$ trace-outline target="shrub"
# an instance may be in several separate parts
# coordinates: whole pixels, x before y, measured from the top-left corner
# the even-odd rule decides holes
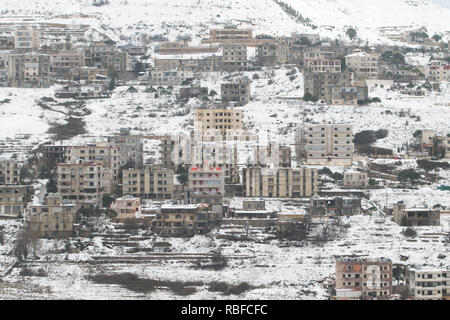
[[[318,98],[312,95],[312,94],[308,92],[304,94],[303,99],[305,101],[317,102],[318,100]]]
[[[406,229],[402,231],[402,233],[405,237],[414,238],[417,236],[417,233],[415,229],[411,227],[407,227]]]

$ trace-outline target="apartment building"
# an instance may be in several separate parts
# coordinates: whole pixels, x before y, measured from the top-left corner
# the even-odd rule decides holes
[[[178,70],[165,70],[157,68],[149,71],[148,80],[148,85],[182,85],[186,80],[194,78],[194,72],[180,69]]]
[[[236,27],[238,26],[232,25],[227,25],[222,29],[211,29],[210,32],[209,40],[216,40],[220,42],[224,40],[249,40],[253,39],[253,34],[251,29],[240,29]]]
[[[131,195],[125,195],[124,197],[116,199],[111,205],[110,209],[116,211],[118,219],[131,219],[140,218],[142,213],[141,208],[141,203],[140,198],[135,197]]]
[[[157,214],[156,219],[156,229],[159,234],[165,236],[171,236],[192,235],[202,233],[206,233],[209,229],[212,223],[209,212],[207,211],[208,207],[202,204],[189,204],[187,205],[165,205],[161,206],[160,213]]]
[[[324,100],[331,104],[330,96],[332,96],[331,89],[333,87],[342,87],[351,86],[352,75],[348,71],[338,72],[310,72],[306,71],[304,74],[304,93],[310,93],[314,97],[320,100]]]
[[[221,60],[218,67],[225,71],[231,72],[238,71],[243,71],[247,70],[248,61],[247,58],[247,46],[244,44],[239,44],[232,43],[228,44],[221,44],[222,55]]]
[[[315,197],[310,198],[310,204],[309,213],[314,216],[350,216],[357,215],[361,214],[361,199],[354,197]]]
[[[394,221],[398,224],[402,226],[440,226],[440,210],[438,210],[427,208],[406,208],[406,205],[401,201],[393,205],[393,215]]]
[[[15,48],[15,37],[11,35],[3,35],[1,36],[0,37],[0,50],[11,50]]]
[[[117,147],[112,147],[96,145],[87,145],[85,146],[72,146],[65,148],[65,155],[66,163],[92,162],[103,165],[103,167],[111,169],[112,178],[114,183],[119,183],[118,178],[120,166],[120,162],[119,151]]]
[[[126,128],[122,128],[119,133],[109,137],[107,139],[109,146],[117,148],[121,167],[130,161],[134,162],[136,168],[141,168],[143,165],[143,139],[142,135],[132,135],[130,129]]]
[[[257,145],[255,149],[255,155],[253,158],[254,161],[250,162],[249,164],[256,166],[266,167],[270,166],[287,168],[291,168],[291,148],[288,146],[280,146],[277,144],[270,143],[266,146],[261,146]]]
[[[93,82],[107,78],[108,74],[108,70],[106,69],[101,69],[94,67],[82,66],[84,67],[75,67],[70,69],[69,75],[69,79],[75,81],[80,81]]]
[[[221,99],[223,104],[226,105],[233,104],[237,106],[243,106],[249,102],[251,97],[251,85],[250,87],[251,81],[247,77],[243,77],[231,82],[221,84]]]
[[[68,78],[70,77],[70,74],[74,68],[80,68],[84,67],[85,61],[84,51],[80,50],[63,50],[61,51],[54,52],[50,54],[50,69],[52,73],[56,76]]]
[[[29,224],[31,235],[37,237],[57,237],[57,238],[75,235],[75,229],[74,224],[77,210],[77,206],[73,204],[65,204],[62,195],[50,193],[43,204],[39,204],[30,206],[31,211]]]
[[[408,268],[406,276],[409,293],[415,300],[450,300],[450,267],[442,268],[435,268],[419,266],[412,266]]]
[[[8,76],[9,86],[14,87],[37,88],[48,88],[51,84],[50,56],[46,54],[39,54],[35,52],[29,53],[15,53],[9,55],[8,66]]]
[[[23,163],[19,161],[10,159],[4,159],[0,158],[0,185],[7,185],[20,184],[21,179],[20,178],[20,172],[21,168],[23,165]]]
[[[257,167],[248,167],[243,169],[243,175],[244,197],[261,197],[280,198],[303,197],[310,197],[317,194],[318,190],[318,173],[317,169],[305,168],[300,168],[296,169],[290,168],[276,168],[276,169]]]
[[[90,208],[101,207],[103,194],[107,193],[111,193],[111,176],[110,169],[104,168],[102,164],[98,164],[93,162],[87,162],[83,163],[57,163],[57,179],[58,193],[62,195],[64,202],[78,205],[83,208]]]
[[[172,199],[174,190],[174,175],[172,170],[159,165],[148,165],[140,169],[124,169],[122,181],[123,194],[125,194],[146,199]]]
[[[0,218],[9,218],[14,219],[21,215],[24,209],[31,200],[34,192],[33,186],[27,185],[0,185]]]
[[[353,85],[351,86],[336,86],[330,87],[328,91],[330,96],[326,98],[327,102],[334,105],[353,105],[355,106],[359,104],[365,103],[368,99],[368,87],[365,85],[359,85],[357,86]]]
[[[368,176],[366,172],[352,171],[345,171],[343,175],[343,186],[349,188],[364,188],[369,186],[368,181],[369,181]]]
[[[289,47],[287,43],[280,39],[269,43],[262,44],[257,46],[257,50],[256,54],[257,60],[257,64],[261,66],[268,67],[272,67],[276,65],[282,65],[287,63],[288,59]]]
[[[20,29],[16,30],[14,35],[15,49],[20,50],[24,50],[31,51],[38,50],[40,47],[40,32],[37,30],[30,28],[26,29]]]
[[[353,140],[353,130],[352,126],[343,124],[331,124],[327,125],[313,125],[299,126],[296,138],[297,152],[297,158],[302,160],[305,164],[316,165],[326,165],[347,166],[352,164],[353,160],[354,145]]]
[[[190,168],[189,173],[189,179],[188,190],[190,202],[193,203],[222,204],[224,193],[225,195],[225,180],[224,171],[219,167],[197,167],[195,166]]]
[[[448,81],[450,81],[450,65],[447,64],[440,60],[435,60],[430,62],[426,69],[428,71],[426,75],[427,75],[428,80],[435,82]]]
[[[373,299],[385,299],[392,295],[392,262],[390,259],[382,258],[373,259],[373,258],[346,257],[340,257],[336,259],[335,269],[336,281],[336,297],[338,300]]]
[[[371,53],[371,54],[363,52],[359,49],[355,49],[352,54],[345,56],[345,62],[348,68],[354,72],[356,80],[378,79],[379,73],[379,53]]]
[[[85,65],[92,67],[95,67],[100,69],[113,70],[117,72],[122,71],[130,70],[130,59],[129,55],[126,51],[122,51],[118,49],[115,45],[106,43],[101,41],[97,41],[91,43],[89,47],[85,53]]]
[[[204,133],[208,131],[216,130],[220,132],[225,135],[227,131],[232,130],[243,130],[243,109],[226,108],[222,108],[206,109],[200,108],[202,109],[196,109],[195,112],[194,129],[199,130]]]
[[[305,72],[316,73],[339,73],[342,71],[341,68],[341,61],[338,59],[312,59],[306,58],[304,62],[304,68]]]

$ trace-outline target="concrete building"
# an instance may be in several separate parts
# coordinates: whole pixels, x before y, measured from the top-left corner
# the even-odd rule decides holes
[[[256,167],[243,168],[243,175],[244,197],[261,197],[280,198],[303,197],[310,197],[317,194],[318,190],[318,173],[317,169],[301,168],[297,169],[287,168],[276,168],[276,169]]]
[[[142,211],[141,210],[141,203],[140,199],[130,195],[125,195],[124,197],[116,199],[111,205],[110,209],[115,211],[117,214],[116,218],[120,220],[123,219],[132,219],[141,218]]]
[[[11,35],[1,35],[0,38],[0,50],[11,50],[15,48],[15,37]]]
[[[87,162],[83,163],[57,163],[57,181],[58,191],[62,196],[65,202],[78,205],[83,208],[93,208],[102,206],[102,198],[104,193],[111,193],[111,176],[110,169],[103,168],[103,165],[92,162]]]
[[[50,56],[46,54],[40,54],[33,52],[31,53],[15,53],[9,55],[8,68],[8,78],[9,86],[14,87],[37,88],[46,88],[51,85]]]
[[[31,235],[38,237],[60,237],[75,236],[75,229],[74,224],[77,210],[77,206],[73,204],[64,204],[63,197],[59,194],[55,194],[49,193],[43,204],[34,205],[30,206],[31,213],[29,222]]]
[[[310,206],[309,211],[310,215],[315,216],[350,216],[357,215],[361,214],[361,198],[351,197],[311,197],[310,202]]]
[[[272,67],[276,65],[282,65],[287,63],[288,59],[289,48],[288,44],[280,39],[270,43],[262,44],[257,46],[257,55],[256,53],[257,60],[257,64],[261,66],[268,67]]]
[[[408,268],[406,276],[409,293],[415,300],[450,300],[450,267],[442,268],[436,268],[417,266],[412,266]]]
[[[406,206],[403,202],[399,202],[393,205],[393,213],[394,221],[398,224],[402,226],[440,226],[440,210],[436,210],[428,208],[406,208]]]
[[[119,151],[117,147],[111,147],[96,145],[87,145],[85,146],[70,146],[65,149],[65,155],[66,163],[79,163],[80,161],[85,162],[94,162],[103,165],[103,167],[111,169],[111,172],[114,183],[119,183],[118,179],[120,164]]]
[[[251,97],[251,85],[250,87],[251,81],[246,77],[230,82],[221,84],[221,100],[224,105],[234,104],[237,106],[243,106],[249,102]]]
[[[0,185],[15,185],[20,184],[21,181],[20,176],[20,172],[21,168],[23,165],[23,163],[19,161],[10,159],[4,159],[0,158]]]
[[[156,227],[157,231],[160,235],[169,236],[193,235],[200,233],[206,233],[209,229],[212,222],[210,218],[209,213],[207,210],[208,207],[202,204],[190,204],[188,205],[163,205],[159,214],[157,214],[156,221]]]
[[[215,108],[213,109],[196,109],[195,111],[194,130],[200,130],[203,132],[215,130],[220,131],[224,136],[228,130],[243,130],[243,109],[225,108]]]
[[[50,69],[53,74],[58,77],[68,78],[69,80],[72,69],[76,68],[80,68],[84,67],[85,61],[84,51],[80,50],[63,50],[61,51],[54,52],[50,54]]]
[[[348,300],[385,299],[392,295],[392,260],[384,258],[373,259],[369,258],[347,257],[341,257],[336,259],[335,269],[336,267],[336,298],[339,300]]]
[[[197,167],[192,167],[189,171],[189,180],[188,189],[189,199],[191,203],[221,204],[222,204],[225,193],[225,182],[224,171],[219,167],[205,167],[201,168]]]
[[[316,73],[339,73],[342,71],[341,68],[341,61],[338,59],[305,59],[304,66],[304,68],[305,72]]]
[[[296,137],[296,147],[297,158],[302,160],[305,164],[316,165],[326,165],[347,166],[352,164],[354,148],[352,126],[340,124],[328,125],[315,125],[299,126]]]
[[[113,44],[109,44],[101,41],[97,41],[91,43],[88,49],[85,54],[85,65],[101,69],[112,70],[118,72],[122,71],[131,70],[130,65],[130,61],[129,54],[125,51],[119,49]]]
[[[329,103],[335,105],[356,105],[365,103],[368,99],[368,93],[369,91],[366,85],[353,85],[349,86],[334,86],[330,87],[328,91],[330,95],[326,100]]]
[[[24,209],[31,200],[34,191],[33,186],[25,185],[0,185],[0,218],[9,218],[14,219],[23,213]]]
[[[160,165],[148,165],[140,169],[123,169],[123,178],[122,182],[123,194],[125,194],[146,199],[172,199],[174,190],[174,178],[173,171]]]
[[[37,30],[30,28],[26,29],[20,29],[15,31],[14,37],[15,45],[15,49],[20,50],[34,51],[39,49],[40,47],[40,32]]]
[[[332,96],[331,89],[333,87],[342,87],[351,86],[352,76],[348,71],[338,72],[308,72],[308,71],[304,73],[304,94],[309,93],[314,97],[320,100],[324,100],[331,104],[330,96]]]
[[[220,69],[229,72],[239,71],[243,71],[247,70],[248,61],[247,60],[247,46],[243,44],[236,44],[233,43],[229,44],[222,44],[221,47],[222,53],[222,57],[219,66]]]
[[[75,81],[80,81],[95,82],[95,81],[107,78],[108,74],[108,70],[106,69],[100,69],[95,67],[91,67],[86,66],[82,67],[77,67],[71,68],[70,72],[69,79]]]
[[[186,80],[194,78],[194,74],[192,71],[180,70],[170,70],[154,69],[149,71],[148,82],[149,85],[182,85]]]
[[[355,49],[352,54],[345,56],[345,62],[348,68],[354,72],[356,80],[377,79],[379,75],[379,53],[374,53],[370,54],[363,52],[359,49]]]
[[[349,188],[364,188],[369,186],[368,181],[369,181],[367,173],[363,172],[355,171],[345,171],[343,175],[344,176],[343,181],[343,186]]]
[[[120,166],[124,165],[129,161],[134,162],[136,168],[141,168],[143,165],[143,137],[140,135],[132,135],[130,129],[126,128],[122,128],[119,133],[114,135],[107,138],[109,146],[118,148],[118,152],[120,161]]]
[[[233,25],[228,25],[221,29],[211,29],[210,31],[209,40],[213,41],[216,40],[221,43],[224,40],[249,40],[253,39],[252,30],[250,29],[240,29]]]

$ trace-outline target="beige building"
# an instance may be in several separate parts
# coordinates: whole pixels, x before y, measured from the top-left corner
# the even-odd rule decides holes
[[[192,235],[200,233],[204,233],[208,231],[212,221],[211,220],[209,212],[207,210],[208,207],[202,204],[190,204],[186,205],[163,205],[159,214],[157,214],[156,223],[157,232],[163,235],[169,236]]]
[[[14,87],[39,88],[46,88],[51,85],[50,56],[47,54],[42,54],[34,52],[27,53],[17,53],[9,55],[8,70],[8,76],[9,86]]]
[[[32,236],[43,237],[58,237],[73,236],[75,231],[74,225],[77,208],[77,206],[73,204],[64,204],[63,197],[59,194],[54,194],[50,193],[43,204],[35,205],[30,206],[31,212],[29,225]]]
[[[367,173],[363,172],[353,171],[345,171],[343,175],[344,176],[343,181],[343,185],[344,187],[353,188],[361,188],[368,187],[368,183],[369,179],[368,178]]]
[[[114,201],[111,206],[110,209],[115,211],[117,214],[117,219],[133,219],[141,217],[141,203],[140,199],[130,195],[126,195],[122,198],[119,198]]]
[[[50,54],[50,62],[51,72],[58,76],[70,77],[71,70],[75,68],[80,68],[84,67],[85,61],[84,51],[80,50],[61,50],[63,51],[58,51]]]
[[[440,210],[436,210],[428,208],[406,208],[406,206],[403,202],[399,202],[393,205],[393,213],[394,221],[398,224],[402,226],[440,226]]]
[[[406,275],[409,292],[412,297],[417,300],[450,300],[450,267],[445,268],[438,268],[422,267],[418,266],[409,268]]]
[[[248,62],[247,57],[247,46],[243,44],[236,44],[232,43],[230,44],[222,44],[221,46],[222,52],[222,56],[220,64],[221,69],[229,72],[238,71],[246,71]]]
[[[31,200],[33,193],[33,186],[25,185],[0,185],[0,218],[16,218],[23,213],[24,209]]]
[[[315,73],[321,73],[325,72],[328,73],[337,73],[341,72],[341,61],[338,59],[305,59],[305,66],[304,64],[305,71]]]
[[[376,259],[349,257],[336,258],[335,272],[336,278],[336,298],[339,300],[379,299],[387,298],[392,295],[392,260],[383,258]]]
[[[103,168],[103,165],[92,162],[88,162],[84,163],[57,163],[57,179],[58,191],[62,196],[64,201],[69,203],[78,205],[84,208],[93,208],[102,206],[102,197],[104,193],[111,193],[111,176],[110,169]]]
[[[233,25],[230,25],[226,26],[222,29],[211,29],[210,32],[209,40],[213,41],[216,40],[220,42],[224,40],[228,41],[229,40],[249,40],[253,39],[252,30],[250,29],[240,29]]]
[[[99,80],[99,76],[103,79],[108,76],[108,70],[106,69],[101,69],[94,67],[89,67],[85,66],[83,67],[79,67],[71,68],[70,71],[70,79],[74,81],[82,81],[82,80],[90,82],[95,82],[93,81]]]
[[[186,80],[194,78],[194,74],[192,71],[182,70],[181,69],[177,70],[166,70],[157,68],[150,71],[149,70],[148,85],[179,85],[183,84]]]
[[[287,63],[289,51],[289,47],[287,43],[281,39],[268,43],[258,45],[257,50],[257,63],[262,66],[267,67],[271,67],[277,65],[282,65]]]
[[[203,132],[214,130],[219,130],[224,136],[228,130],[243,130],[243,109],[225,108],[218,108],[216,109],[195,109],[195,120],[194,126],[195,130],[200,130]]]
[[[70,146],[65,149],[65,155],[66,163],[92,162],[103,165],[106,169],[107,168],[111,169],[112,178],[114,183],[118,183],[118,178],[120,165],[120,161],[119,152],[117,147],[111,147],[95,145],[87,145],[85,146]]]
[[[20,182],[20,172],[21,168],[23,165],[23,163],[19,161],[8,159],[1,159],[0,157],[0,185],[6,185],[19,184]]]
[[[251,85],[250,87],[251,81],[246,77],[230,82],[221,84],[221,99],[223,104],[228,105],[233,103],[237,106],[243,106],[249,102],[251,97]]]
[[[22,50],[27,50],[31,51],[34,50],[38,50],[40,47],[40,35],[39,31],[31,28],[27,28],[29,29],[20,29],[15,31],[15,49]]]
[[[316,165],[326,165],[347,166],[352,164],[354,148],[352,126],[340,124],[328,125],[309,125],[299,127],[296,138],[297,151],[297,158],[302,159],[305,164]]]
[[[377,79],[379,75],[379,54],[377,53],[369,54],[362,51],[358,49],[353,51],[353,53],[345,56],[345,62],[348,68],[352,70],[355,74],[355,79]]]
[[[276,168],[276,169],[256,167],[243,168],[243,175],[244,197],[261,197],[280,198],[303,197],[310,197],[318,194],[318,173],[317,169],[303,168],[294,169],[292,168]]]
[[[130,195],[147,199],[172,199],[174,190],[174,175],[172,170],[159,165],[148,165],[141,169],[123,169],[123,194]]]

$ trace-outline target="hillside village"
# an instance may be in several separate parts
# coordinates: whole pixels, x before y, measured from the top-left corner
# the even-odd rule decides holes
[[[285,35],[264,33],[232,23],[210,24],[201,39],[183,31],[172,38],[157,34],[119,40],[89,25],[42,21],[34,17],[11,16],[0,23],[0,298],[47,299],[108,299],[143,298],[223,299],[450,300],[450,40],[449,33],[431,33],[425,26],[406,30],[382,29],[388,43],[362,41],[356,27],[347,26],[336,39],[314,31],[313,23],[284,1],[276,1],[278,8],[311,28],[310,32],[293,32]],[[92,1],[93,7],[108,7],[110,1]]]

